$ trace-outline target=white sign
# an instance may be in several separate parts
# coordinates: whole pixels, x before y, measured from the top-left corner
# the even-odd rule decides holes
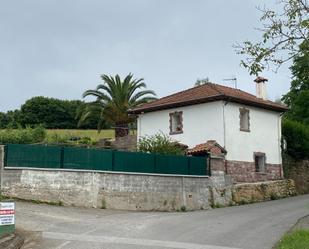
[[[12,225],[15,224],[15,203],[13,202],[0,202],[0,226],[8,225]]]

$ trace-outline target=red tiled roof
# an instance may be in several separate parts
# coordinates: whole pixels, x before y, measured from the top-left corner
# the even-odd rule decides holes
[[[133,109],[128,112],[134,114],[138,114],[144,112],[149,112],[177,107],[185,106],[209,102],[214,101],[222,100],[239,103],[262,108],[276,111],[281,112],[288,110],[286,106],[267,100],[260,99],[253,95],[241,90],[212,83],[207,83],[202,85],[185,90],[162,98],[153,101],[142,105]]]
[[[227,153],[225,149],[221,146],[214,140],[209,140],[205,143],[199,144],[194,147],[195,148],[189,149],[187,150],[187,154],[190,155],[197,155],[210,152],[211,154],[218,155],[226,154]]]

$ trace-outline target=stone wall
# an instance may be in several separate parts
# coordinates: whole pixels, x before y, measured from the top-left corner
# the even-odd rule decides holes
[[[59,169],[28,168],[8,167],[4,167],[3,162],[3,147],[0,146],[1,193],[6,196],[30,200],[37,200],[45,202],[61,203],[65,205],[71,205],[88,207],[103,208],[126,210],[159,210],[164,211],[185,209],[192,210],[206,209],[212,206],[212,189],[217,186],[224,187],[225,183],[224,175],[219,175],[215,178],[211,178],[207,176],[189,176],[169,175],[130,173]]]
[[[255,166],[254,162],[233,161],[227,160],[226,163],[226,168],[227,172],[226,173],[232,177],[234,182],[254,182],[263,181],[276,180],[283,179],[282,170],[282,165],[280,164],[266,164],[265,167],[265,172],[256,172],[255,170]]]
[[[132,151],[136,151],[137,149],[137,135],[126,135],[128,136],[121,137],[117,137],[115,141],[112,142],[112,147],[118,150]]]
[[[288,178],[293,179],[295,183],[296,189],[299,194],[304,194],[309,193],[309,160],[296,160],[292,158],[285,156],[283,159],[283,164],[285,171],[285,177]]]
[[[269,200],[273,200],[282,198],[295,195],[296,193],[295,185],[293,180],[280,180],[276,181],[270,181],[262,183],[261,182],[257,183],[246,183],[234,185],[232,191],[232,198],[234,203],[239,204],[244,204],[257,202]]]
[[[224,157],[217,156],[211,155],[210,158],[210,163],[211,171],[220,171],[225,172],[226,170],[225,165],[225,161]]]
[[[208,209],[211,205],[211,197],[210,192],[213,183],[209,177],[191,177],[137,174],[78,171],[38,169],[14,169],[4,168],[2,176],[2,193],[7,196],[31,200],[38,200],[46,202],[60,203],[67,205],[126,210],[159,210],[163,211],[187,209],[186,210]]]

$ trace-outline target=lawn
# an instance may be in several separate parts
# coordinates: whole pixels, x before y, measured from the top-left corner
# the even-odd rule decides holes
[[[47,136],[51,136],[55,134],[56,134],[62,137],[87,137],[91,138],[91,140],[96,141],[106,138],[111,138],[113,139],[115,135],[114,130],[112,129],[101,130],[101,131],[99,134],[97,130],[91,130],[71,129],[50,129],[48,130],[47,131]]]
[[[307,228],[306,230],[302,229],[303,230],[297,230],[289,234],[286,234],[280,241],[276,249],[309,249],[309,231]]]

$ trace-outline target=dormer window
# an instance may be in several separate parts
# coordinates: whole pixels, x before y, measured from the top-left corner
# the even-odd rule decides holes
[[[169,114],[170,120],[170,135],[183,133],[183,118],[182,116],[183,112],[179,111],[181,112],[174,112]]]
[[[249,110],[245,108],[240,108],[239,110],[240,112],[239,116],[240,120],[240,131],[250,132],[250,121]]]

